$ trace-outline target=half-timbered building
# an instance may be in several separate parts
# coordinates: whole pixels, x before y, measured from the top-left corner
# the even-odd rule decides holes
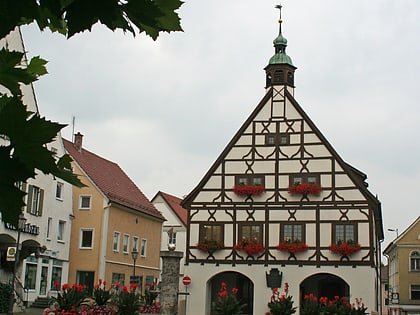
[[[380,201],[368,190],[367,176],[343,160],[306,113],[294,97],[294,77],[296,68],[286,53],[287,39],[282,35],[280,18],[279,36],[274,40],[275,52],[266,68],[265,95],[193,191],[181,203],[188,211],[186,266],[185,272],[192,280],[187,310],[191,314],[210,314],[211,305],[216,299],[222,281],[226,282],[229,289],[234,287],[238,288],[238,297],[247,305],[242,314],[263,314],[268,311],[267,304],[271,295],[271,287],[282,287],[287,281],[295,306],[299,306],[305,295],[311,293],[319,297],[343,296],[351,301],[360,296],[371,311],[379,308],[380,243],[383,238],[383,232]]]

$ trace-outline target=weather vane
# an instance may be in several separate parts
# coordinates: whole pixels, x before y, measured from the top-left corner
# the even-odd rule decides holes
[[[279,9],[279,21],[278,19],[279,25],[279,34],[281,34],[281,26],[282,22],[281,13],[282,6],[283,5],[279,4],[274,7],[278,9]]]

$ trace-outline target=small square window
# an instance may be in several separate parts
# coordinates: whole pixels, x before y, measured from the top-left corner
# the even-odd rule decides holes
[[[90,209],[91,207],[91,196],[86,195],[82,195],[81,194],[80,199],[79,209]]]
[[[238,181],[238,184],[241,185],[248,185],[248,178],[246,177],[240,177]]]
[[[317,182],[317,178],[314,176],[308,176],[307,182],[309,183],[307,184],[316,184]]]
[[[303,181],[302,177],[298,177],[296,176],[294,177],[293,178],[293,183],[294,185],[298,185],[303,183]]]
[[[286,145],[290,144],[290,135],[285,133],[269,133],[271,134],[266,134],[265,140],[265,144],[269,146],[282,145]]]
[[[253,178],[253,185],[257,186],[261,186],[263,183],[263,181],[261,177],[257,177]]]
[[[267,144],[271,145],[275,145],[275,139],[276,141],[275,136],[276,135],[267,135]]]

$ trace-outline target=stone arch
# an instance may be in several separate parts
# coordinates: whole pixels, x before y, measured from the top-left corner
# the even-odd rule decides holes
[[[242,315],[253,315],[254,288],[254,283],[246,276],[238,272],[230,271],[226,271],[215,275],[207,281],[208,294],[207,294],[209,302],[207,305],[208,306],[207,313],[210,313],[212,303],[216,301],[222,282],[225,282],[229,291],[234,287],[238,289],[237,298],[247,305],[243,310]]]
[[[317,273],[306,278],[301,282],[300,287],[300,304],[301,306],[305,295],[313,294],[318,298],[322,297],[326,297],[331,300],[335,296],[346,297],[349,301],[350,293],[350,287],[343,279],[336,275],[327,273]]]

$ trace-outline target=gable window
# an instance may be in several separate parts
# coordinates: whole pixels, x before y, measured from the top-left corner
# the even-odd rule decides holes
[[[44,190],[36,186],[30,185],[29,184],[28,193],[27,212],[33,215],[38,216],[42,216]]]
[[[320,176],[316,174],[306,173],[304,174],[296,174],[290,175],[289,180],[289,185],[298,185],[303,183],[310,184],[315,184],[320,185]]]
[[[58,225],[58,229],[57,240],[60,241],[64,241],[65,225],[66,222],[61,220],[60,220]]]
[[[416,251],[413,251],[410,255],[410,271],[420,271],[420,252]]]
[[[410,285],[410,299],[413,300],[420,300],[420,284],[418,284],[412,285],[414,284]]]
[[[262,232],[262,224],[250,223],[241,223],[239,226],[239,232],[238,234],[239,240],[248,239],[246,240],[251,240],[251,239],[255,240],[260,244],[262,244],[263,237]]]
[[[93,230],[91,229],[81,229],[81,235],[80,248],[85,249],[91,249],[93,246]]]
[[[113,237],[113,250],[114,252],[118,252],[119,250],[120,237],[120,233],[115,231]]]
[[[199,235],[199,242],[202,243],[206,241],[215,241],[223,244],[224,240],[224,228],[223,224],[218,223],[207,223],[203,224],[200,224]]]
[[[285,133],[277,133],[279,134],[273,133],[269,133],[271,134],[266,134],[265,139],[265,144],[269,146],[280,145],[286,145],[290,144],[290,135]]]
[[[89,195],[80,195],[79,200],[79,209],[90,209],[91,207],[91,196]]]
[[[285,223],[281,225],[281,233],[280,237],[282,242],[295,241],[305,241],[305,228],[304,230],[305,225],[304,224],[294,223]]]
[[[140,253],[141,257],[146,257],[147,247],[147,240],[145,239],[141,239],[141,244]]]
[[[244,185],[259,186],[264,186],[265,182],[265,177],[261,175],[247,174],[243,174],[245,175],[241,175],[235,176],[235,185],[239,185],[240,186]]]
[[[123,237],[123,253],[129,253],[129,242],[130,236],[128,234],[124,234]]]
[[[61,182],[57,182],[56,189],[56,198],[60,200],[64,199],[63,198],[63,192],[64,184]]]
[[[356,224],[350,223],[345,224],[339,223],[335,223],[337,224],[333,224],[333,242],[336,244],[340,242],[345,242],[352,241],[357,242],[357,228]]]

